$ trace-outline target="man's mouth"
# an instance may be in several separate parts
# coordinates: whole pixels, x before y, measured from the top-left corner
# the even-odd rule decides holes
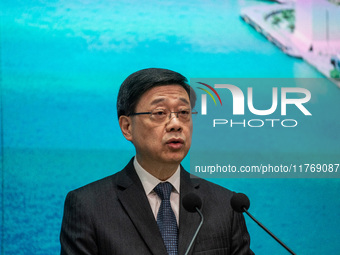
[[[182,148],[184,144],[184,140],[180,138],[171,138],[173,139],[169,139],[166,143],[171,149],[178,149]]]

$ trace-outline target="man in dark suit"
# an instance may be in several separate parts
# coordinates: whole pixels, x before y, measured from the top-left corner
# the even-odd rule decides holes
[[[132,74],[122,84],[118,95],[117,108],[120,127],[125,138],[133,143],[136,150],[136,155],[123,170],[113,175],[80,188],[67,194],[60,238],[62,255],[96,255],[130,255],[141,254],[149,255],[184,254],[200,222],[199,214],[186,211],[183,207],[181,201],[186,194],[193,193],[199,196],[202,201],[202,212],[204,216],[204,223],[189,254],[211,255],[220,254],[253,254],[249,247],[250,241],[243,215],[232,210],[230,203],[233,192],[207,181],[197,178],[193,178],[179,165],[190,149],[193,126],[191,121],[196,98],[195,93],[181,74],[165,69],[150,68]]]

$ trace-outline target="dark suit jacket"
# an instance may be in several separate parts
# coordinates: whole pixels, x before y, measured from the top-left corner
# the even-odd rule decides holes
[[[113,175],[85,186],[69,193],[66,198],[60,238],[62,255],[100,255],[167,255],[160,232],[141,183],[131,160],[123,170]],[[249,247],[250,240],[242,214],[234,212],[230,205],[230,200],[233,194],[231,191],[199,178],[192,178],[181,166],[180,198],[191,192],[197,194],[203,201],[202,211],[204,218],[204,222],[195,242],[190,254],[205,255],[253,254]],[[198,213],[189,213],[180,204],[179,221],[179,255],[184,254],[200,222],[200,217]]]

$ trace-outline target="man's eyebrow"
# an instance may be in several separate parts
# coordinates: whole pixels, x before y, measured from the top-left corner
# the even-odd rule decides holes
[[[165,101],[165,98],[160,98],[153,100],[151,103],[151,105],[154,105],[159,103]],[[190,104],[188,100],[185,98],[181,97],[178,99],[187,104]]]
[[[160,98],[153,100],[151,103],[151,105],[154,105],[159,103],[165,100],[165,98]]]
[[[184,98],[180,98],[180,100],[187,104],[190,104],[188,100]]]

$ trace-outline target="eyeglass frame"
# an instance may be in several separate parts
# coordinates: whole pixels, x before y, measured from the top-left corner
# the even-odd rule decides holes
[[[150,118],[151,118],[153,111],[159,110],[161,109],[154,109],[154,110],[147,112],[142,112],[132,113],[127,116],[131,116],[144,115],[150,114]],[[171,118],[172,113],[174,113],[176,117],[180,120],[179,115],[183,110],[179,111],[173,111],[175,112],[169,111],[168,113],[169,117],[169,121]],[[192,109],[188,109],[190,110],[190,116],[198,114],[198,112],[196,111],[192,111]],[[169,110],[165,109],[163,109],[167,111]],[[163,119],[166,120],[166,119],[167,118]],[[185,110],[187,110],[186,108]]]

